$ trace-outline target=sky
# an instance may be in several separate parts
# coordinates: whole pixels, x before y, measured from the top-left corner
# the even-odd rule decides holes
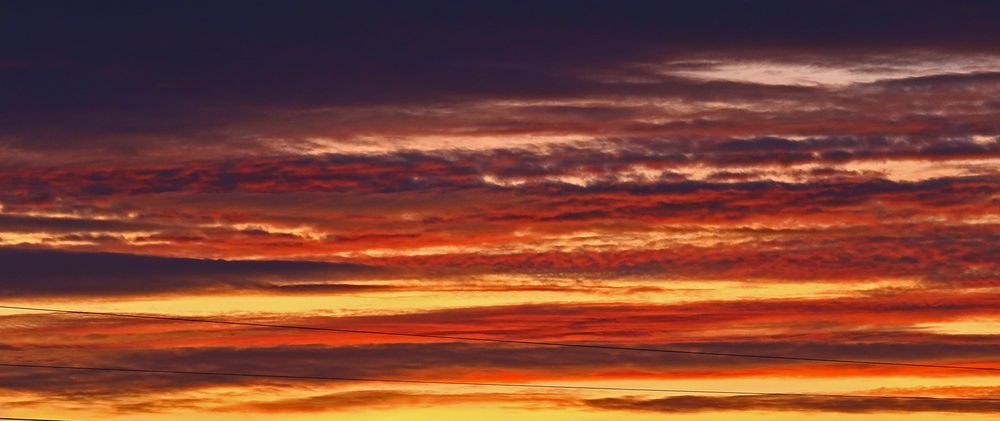
[[[414,337],[0,308],[0,417],[124,421],[193,420],[625,420],[887,420],[987,420],[1000,413],[1000,30],[1000,5],[990,1],[430,1],[4,2],[0,6],[0,306],[206,319],[233,322],[439,336]],[[3,365],[43,365],[349,378],[329,380],[57,369]],[[676,390],[658,391],[533,388],[529,385]],[[517,384],[521,387],[427,384],[420,381]],[[812,361],[738,357],[703,353],[797,357]],[[892,366],[816,360],[863,360],[912,364]],[[611,346],[567,349],[539,342]],[[646,352],[619,348],[671,349],[695,354]],[[442,336],[516,341],[505,343],[449,339]],[[367,382],[358,378],[404,380],[418,383]],[[708,390],[767,394],[711,394]]]

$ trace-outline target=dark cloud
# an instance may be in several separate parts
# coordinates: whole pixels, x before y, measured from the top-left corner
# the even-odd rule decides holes
[[[314,282],[363,276],[375,272],[375,268],[359,264],[292,261],[247,260],[243,261],[177,258],[109,253],[91,253],[19,248],[0,248],[0,265],[4,268],[0,276],[0,293],[10,296],[133,295],[176,293],[186,291],[266,290],[299,292],[310,290],[314,292],[355,291],[366,287],[361,285],[343,284],[318,284]]]
[[[69,217],[46,217],[26,215],[6,214],[0,214],[0,231],[9,232],[127,232],[153,231],[166,228],[162,225],[148,222],[81,218]]]
[[[705,412],[712,411],[783,411],[806,412],[872,413],[889,412],[993,413],[1000,411],[1000,401],[937,399],[909,399],[878,397],[848,397],[794,396],[739,396],[723,397],[701,396],[683,396],[649,399],[627,397],[584,400],[585,404],[597,409],[675,413]]]
[[[278,127],[320,109],[340,110],[320,119],[355,120],[343,117],[351,107],[445,106],[491,99],[556,99],[638,95],[705,100],[763,97],[780,98],[822,94],[818,89],[685,79],[647,71],[642,65],[679,61],[666,69],[691,68],[690,63],[706,62],[693,56],[721,56],[725,61],[749,58],[794,61],[822,55],[826,62],[856,63],[860,57],[896,52],[925,51],[996,53],[996,8],[982,2],[957,6],[934,2],[879,1],[862,5],[784,1],[761,5],[738,1],[716,1],[691,4],[585,2],[570,8],[560,2],[521,5],[502,2],[442,2],[429,4],[345,2],[278,7],[266,2],[222,2],[211,5],[189,2],[139,6],[123,3],[90,6],[56,3],[5,5],[0,35],[5,56],[0,64],[0,80],[7,89],[0,103],[0,144],[51,159],[59,153],[76,160],[95,160],[106,156],[133,157],[157,150],[161,157],[186,150],[195,156],[274,151],[282,146],[302,146],[317,135],[342,135],[334,124],[310,132]],[[551,119],[570,114],[561,124],[628,118],[630,111],[535,107],[523,111]],[[673,128],[717,124],[697,117],[674,120]],[[656,125],[637,124],[648,131]],[[894,127],[888,118],[881,127]]]
[[[795,50],[906,48],[954,48],[995,51],[995,44],[987,42],[997,10],[983,3],[958,7],[937,3],[886,1],[856,5],[832,3],[804,5],[790,0],[755,6],[738,0],[692,4],[586,2],[571,8],[557,1],[532,4],[441,2],[426,5],[392,2],[374,5],[363,2],[276,7],[265,2],[201,4],[183,2],[149,7],[124,4],[88,7],[66,4],[7,6],[5,28],[22,42],[8,41],[5,71],[24,80],[18,91],[32,94],[30,100],[52,105],[88,101],[89,105],[126,107],[135,101],[223,100],[264,101],[274,104],[303,102],[372,101],[388,97],[425,99],[439,95],[501,93],[565,89],[566,83],[546,84],[575,66],[594,66],[656,54],[701,51],[708,49],[737,51],[778,45]],[[42,82],[59,82],[43,88]]]

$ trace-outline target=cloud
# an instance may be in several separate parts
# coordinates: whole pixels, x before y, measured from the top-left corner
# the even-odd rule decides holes
[[[461,343],[389,343],[349,346],[289,345],[257,347],[181,347],[154,349],[83,349],[76,347],[38,347],[9,351],[7,361],[88,366],[173,370],[364,378],[523,383],[529,382],[600,381],[612,379],[702,379],[735,378],[761,375],[807,377],[854,376],[903,372],[900,368],[832,366],[828,364],[773,360],[761,360],[593,349],[568,350],[564,348]],[[225,386],[301,387],[310,383],[336,387],[370,383],[363,381],[327,381],[199,375],[146,374],[106,371],[74,371],[8,367],[0,371],[0,387],[27,393],[43,394],[73,399],[108,398],[193,390]],[[904,354],[912,361],[959,360],[963,358],[996,358],[996,343],[942,345],[934,343],[911,343],[833,344],[820,342],[758,341],[760,342],[685,344],[679,346],[710,351],[808,355],[820,357],[863,358],[890,355],[897,360]],[[924,372],[939,375],[967,376],[971,373],[928,369]],[[43,349],[45,357],[38,356]]]
[[[0,197],[10,206],[20,203],[42,203],[58,198],[88,197],[94,200],[108,200],[116,197],[174,193],[266,192],[271,193],[315,192],[394,193],[421,191],[496,189],[528,190],[535,185],[576,185],[565,180],[577,178],[594,188],[655,191],[737,188],[741,184],[715,184],[692,168],[700,166],[719,173],[748,172],[749,181],[770,181],[802,187],[844,184],[845,180],[805,171],[821,166],[837,169],[850,162],[888,161],[880,171],[854,172],[856,182],[869,189],[882,182],[885,188],[921,187],[918,182],[942,183],[968,181],[992,182],[993,172],[979,172],[970,160],[985,161],[1000,158],[1000,138],[984,141],[965,139],[888,139],[884,137],[821,137],[798,140],[776,137],[760,137],[719,141],[671,139],[623,139],[604,142],[586,142],[543,150],[528,148],[501,148],[485,151],[394,152],[379,154],[336,154],[190,162],[182,165],[109,168],[90,166],[0,168],[7,193]],[[941,162],[956,161],[950,171],[915,179],[904,171],[911,161]],[[684,176],[681,182],[668,183],[655,177],[665,172]],[[960,178],[979,175],[982,179]]]
[[[113,301],[130,308],[153,296],[169,309],[228,295],[273,303],[214,317],[280,324],[734,352],[996,366],[1000,347],[988,327],[1000,305],[1000,214],[1000,9],[991,4],[878,0],[861,3],[781,1],[633,2],[484,2],[344,2],[280,7],[258,2],[127,4],[28,3],[4,5],[0,24],[0,295],[15,301]],[[811,385],[833,378],[911,375],[959,384],[973,374],[937,370],[449,342],[410,338],[55,314],[4,315],[4,359],[117,366],[430,379],[572,382],[794,378]],[[351,391],[359,382],[329,384],[213,376],[137,376],[133,373],[61,372],[0,369],[0,387],[18,400],[77,410],[104,406],[123,413],[187,410],[279,413],[489,402],[605,411],[997,412],[993,404],[778,396],[583,397],[524,394]],[[326,294],[341,312],[295,313],[295,306]],[[229,397],[295,390],[296,395],[235,405]],[[301,386],[332,388],[304,396]]]
[[[856,413],[875,413],[890,412],[905,413],[928,412],[953,413],[994,413],[1000,410],[1000,402],[992,401],[968,401],[945,399],[908,399],[877,397],[852,397],[766,396],[734,396],[730,397],[684,396],[650,399],[626,397],[584,400],[585,404],[595,409],[656,412],[667,413],[684,413],[718,411],[786,411],[812,413],[817,412]]]
[[[0,214],[0,232],[92,232],[96,231],[103,232],[137,232],[163,229],[163,225],[140,221],[130,221],[95,219],[68,217],[43,217],[27,215]]]
[[[175,258],[111,253],[86,253],[39,249],[13,248],[0,248],[0,264],[4,269],[0,275],[0,290],[6,296],[148,295],[201,291],[261,290],[284,291],[308,290],[328,292],[363,290],[369,288],[362,285],[316,283],[316,282],[358,277],[373,273],[375,268],[358,264],[286,261],[237,261]]]
[[[950,6],[886,1],[863,5],[805,5],[787,0],[753,8],[741,2],[719,1],[695,5],[642,2],[625,6],[594,3],[572,10],[555,4],[524,6],[489,1],[475,7],[452,1],[433,7],[405,4],[374,6],[359,2],[335,7],[317,4],[277,12],[263,5],[172,5],[152,7],[87,8],[70,5],[25,5],[10,9],[2,24],[4,38],[30,40],[5,45],[8,54],[0,65],[0,79],[9,89],[0,105],[0,143],[15,162],[100,161],[107,157],[132,160],[181,160],[310,150],[326,138],[343,147],[365,142],[367,136],[419,145],[414,135],[456,135],[468,144],[481,143],[477,135],[572,135],[579,138],[618,136],[756,136],[770,134],[998,134],[994,116],[961,107],[995,97],[988,89],[962,93],[945,90],[958,78],[974,79],[980,85],[992,83],[989,68],[967,76],[943,65],[993,58],[1000,52],[989,42],[997,12],[987,5]],[[764,84],[685,77],[669,70],[761,63],[805,63],[816,68],[872,73],[906,74],[906,69],[932,62],[939,72],[855,89]],[[933,112],[921,107],[928,103],[950,105]],[[248,37],[266,27],[273,35]],[[916,92],[904,88],[916,85],[933,87]],[[673,106],[678,102],[696,105],[694,110]],[[913,101],[929,95],[937,101]]]
[[[822,230],[781,234],[769,239],[767,232],[747,232],[754,241],[734,241],[730,244],[716,243],[709,246],[697,244],[658,248],[647,245],[645,249],[635,247],[607,250],[516,252],[497,254],[453,253],[422,256],[399,256],[371,259],[375,264],[404,267],[438,274],[467,274],[500,273],[573,275],[601,279],[656,276],[665,281],[683,279],[721,279],[758,280],[763,282],[817,280],[833,280],[847,282],[892,278],[909,278],[923,281],[930,287],[989,285],[999,269],[991,258],[997,240],[993,225],[951,228],[931,228],[926,231],[914,226],[893,227],[881,232],[862,233],[850,228],[839,232]]]
[[[566,405],[574,403],[570,397],[551,394],[529,393],[458,393],[454,394],[375,390],[363,390],[319,395],[302,398],[255,402],[218,408],[221,411],[250,411],[268,413],[320,412],[344,411],[371,408],[390,408],[399,406],[418,407],[478,403],[508,403],[519,404],[536,408],[543,404],[556,405]]]

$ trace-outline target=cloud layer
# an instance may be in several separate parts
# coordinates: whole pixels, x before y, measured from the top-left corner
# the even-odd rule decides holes
[[[262,2],[136,4],[10,4],[0,17],[0,300],[4,305],[201,316],[226,320],[432,334],[991,367],[999,365],[997,315],[1000,274],[1000,83],[1000,9],[987,2],[879,1],[859,3],[779,1],[637,2],[345,2],[288,6]],[[996,396],[995,375],[942,370],[486,344],[385,336],[6,311],[0,317],[0,361],[502,382],[669,386],[678,389],[756,389],[863,395]],[[51,418],[207,419],[215,416],[352,417],[374,410],[399,419],[465,417],[460,409],[474,407],[481,419],[640,418],[656,414],[791,417],[848,413],[868,421],[898,416],[968,419],[999,410],[992,402],[786,396],[681,396],[455,390],[213,377],[153,376],[0,368],[0,407],[28,418],[51,412]]]

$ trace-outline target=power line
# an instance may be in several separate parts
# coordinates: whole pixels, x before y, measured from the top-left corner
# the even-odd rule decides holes
[[[913,363],[882,361],[806,357],[794,356],[701,351],[660,348],[652,348],[589,344],[470,337],[445,335],[411,333],[320,327],[244,322],[199,318],[147,315],[124,313],[101,312],[0,305],[0,309],[5,309],[72,314],[172,321],[286,329],[407,337],[438,339],[473,342],[482,342],[593,349],[647,352],[724,357],[801,361],[849,364],[965,370],[990,371],[1000,371],[1000,367],[991,367]]]
[[[51,419],[35,418],[27,418],[5,417],[0,417],[0,420],[7,420],[28,421],[70,421],[68,420]]]
[[[195,371],[112,367],[73,366],[19,363],[0,363],[1,367],[67,370],[160,374],[239,377],[280,379],[289,380],[342,381],[414,384],[491,387],[556,389],[575,390],[641,392],[679,393],[773,396],[884,399],[968,401],[1000,402],[1000,398],[951,398],[924,396],[903,395],[899,396],[799,393],[705,390],[689,389],[676,389],[585,386],[542,384],[496,383],[482,382],[448,381],[356,377],[320,376],[276,374],[237,372]]]

